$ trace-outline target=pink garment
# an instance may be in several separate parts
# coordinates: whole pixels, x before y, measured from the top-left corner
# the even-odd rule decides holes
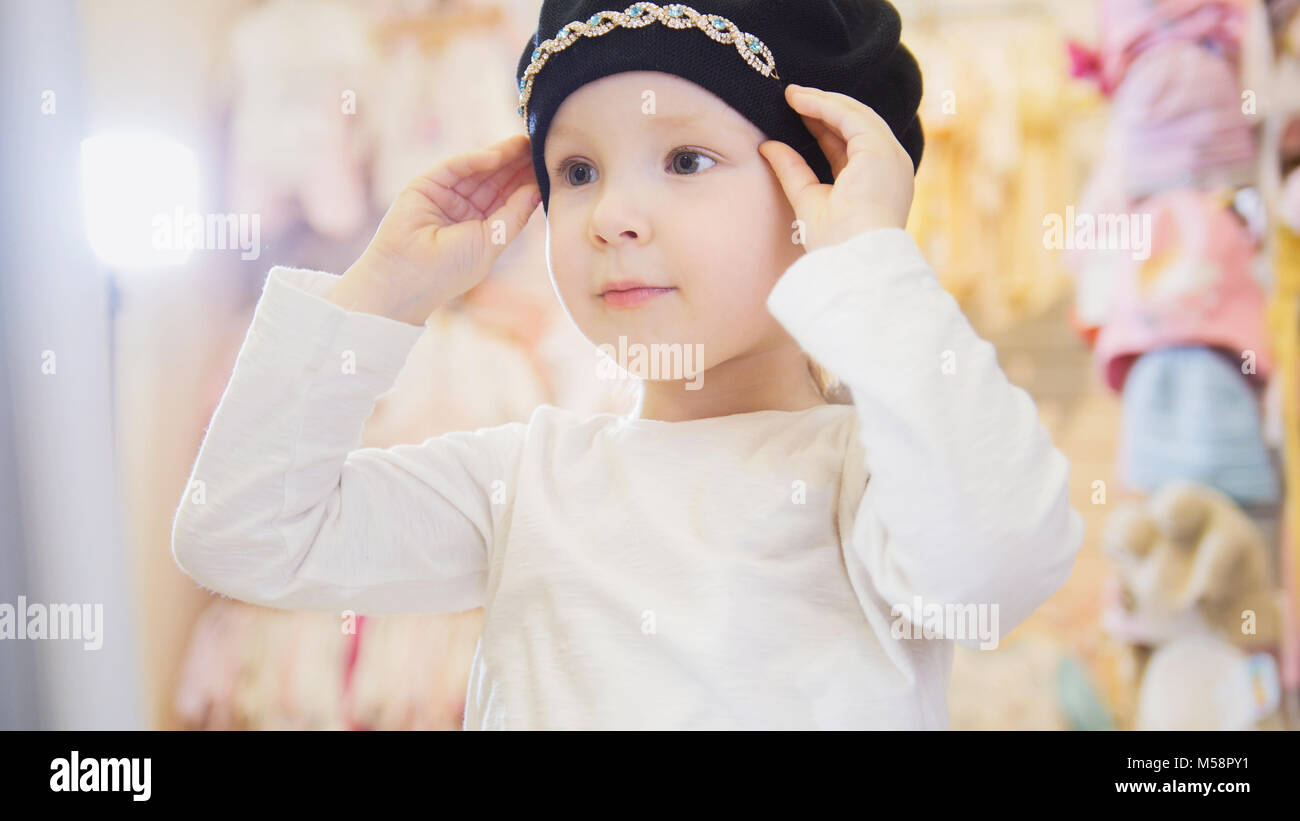
[[[1246,0],[1101,0],[1099,14],[1099,47],[1094,51],[1074,42],[1069,44],[1075,76],[1097,80],[1104,94],[1110,96],[1123,81],[1132,63],[1146,51],[1161,44],[1175,41],[1201,43],[1227,60],[1235,69],[1239,65],[1241,44],[1245,26]]]
[[[1100,377],[1115,391],[1121,391],[1131,363],[1144,352],[1165,347],[1196,344],[1228,350],[1239,363],[1245,351],[1254,351],[1254,379],[1263,384],[1272,368],[1265,323],[1266,295],[1251,272],[1256,246],[1247,228],[1212,195],[1190,189],[1179,189],[1152,196],[1137,207],[1138,214],[1151,214],[1150,256],[1144,260],[1127,259],[1118,272],[1112,314],[1099,333],[1093,359]]]
[[[1167,43],[1147,51],[1133,63],[1123,84],[1116,90],[1103,162],[1122,164],[1125,186],[1133,197],[1175,187],[1195,184],[1199,176],[1218,169],[1234,180],[1254,171],[1257,147],[1253,134],[1254,120],[1243,113],[1241,95],[1235,70],[1223,59],[1194,43]]]
[[[1144,197],[1171,189],[1194,187],[1236,187],[1256,177],[1256,143],[1251,119],[1242,113],[1236,74],[1224,60],[1195,44],[1175,42],[1157,46],[1138,59],[1113,100],[1113,111],[1100,158],[1080,194],[1078,212],[1094,215],[1129,214]],[[1115,284],[1133,257],[1128,249],[1086,249],[1066,251],[1066,266],[1076,278],[1076,299],[1080,324],[1085,330],[1103,326],[1113,310]]]

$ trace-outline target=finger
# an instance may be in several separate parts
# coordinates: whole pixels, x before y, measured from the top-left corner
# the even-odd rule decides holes
[[[465,174],[457,185],[466,184],[477,184],[497,173],[499,170],[521,164],[528,158],[524,156],[509,156],[504,152],[497,149],[486,149],[468,157],[467,158],[466,170],[470,173]]]
[[[489,174],[488,181],[492,184],[499,184],[501,179],[506,179],[513,175],[514,171],[526,164],[531,166],[532,156],[529,148],[531,144],[526,136],[518,135],[487,149],[488,155],[497,157],[497,166],[487,168]]]
[[[846,155],[852,155],[855,141],[862,143],[864,137],[872,137],[883,132],[893,135],[888,126],[878,114],[868,106],[844,94],[802,87],[787,90],[787,96],[792,107],[803,116],[813,118],[822,122],[846,144]]]
[[[478,160],[484,157],[496,157],[499,162],[509,162],[530,153],[531,140],[525,134],[517,134],[476,150],[458,156],[468,159]]]
[[[467,180],[457,185],[455,191],[469,200],[475,208],[484,213],[494,210],[518,185],[528,181],[536,182],[531,156],[524,156],[502,166],[485,179]]]
[[[494,223],[501,219],[505,225],[507,240],[506,244],[489,242],[487,247],[492,248],[499,254],[509,242],[518,236],[523,230],[538,205],[533,200],[539,189],[535,184],[520,185],[509,197],[503,205],[488,215],[484,222],[484,230],[490,233],[494,231]]]
[[[451,189],[464,181],[482,177],[483,174],[497,168],[501,162],[501,153],[494,149],[488,148],[457,155],[447,159],[425,173],[421,177],[441,187]]]
[[[492,205],[504,189],[506,197],[513,190],[506,182],[524,170],[532,168],[531,155],[520,150],[530,145],[527,137],[509,139],[515,146],[506,150],[491,147],[455,156],[414,180],[411,186],[432,202],[440,203],[448,212],[457,214],[456,219],[467,219],[469,208],[473,208],[477,219],[497,206]]]
[[[489,214],[498,209],[514,192],[518,187],[528,184],[537,185],[533,164],[529,162],[519,166],[507,177],[485,185],[480,191],[475,192],[471,201],[481,214]],[[504,169],[498,174],[503,176],[508,169]]]
[[[829,161],[834,176],[838,177],[842,169],[846,166],[848,161],[846,144],[822,122],[814,118],[805,117],[804,121],[806,126],[817,140],[819,145]]]
[[[512,165],[522,162],[531,160],[531,141],[527,135],[520,134],[511,137],[489,146],[489,150],[498,155],[500,165]]]
[[[798,213],[798,203],[806,191],[821,184],[816,175],[799,153],[785,143],[770,139],[759,146],[759,150],[771,166],[787,198]]]
[[[521,161],[529,155],[530,139],[525,135],[516,135],[481,149],[456,155],[440,163],[421,176],[438,186],[453,189],[466,181],[475,186],[488,174],[493,173],[502,166]]]

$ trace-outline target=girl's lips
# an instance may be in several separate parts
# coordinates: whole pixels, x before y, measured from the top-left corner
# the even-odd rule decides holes
[[[659,296],[677,290],[674,288],[640,287],[624,290],[608,290],[600,296],[607,306],[616,309],[624,309],[637,307]]]

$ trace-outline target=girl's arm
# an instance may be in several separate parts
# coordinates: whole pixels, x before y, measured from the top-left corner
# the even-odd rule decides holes
[[[207,588],[248,602],[277,608],[356,611],[377,614],[413,611],[459,612],[483,605],[491,549],[509,510],[525,424],[517,422],[385,449],[359,447],[363,426],[378,396],[390,389],[424,327],[384,316],[345,309],[325,298],[341,279],[326,273],[277,266],[271,270],[228,386],[212,418],[172,526],[172,552],[181,569]]]
[[[998,631],[1005,636],[1065,582],[1083,538],[1083,517],[1069,505],[1069,461],[1053,444],[1028,393],[1009,382],[998,365],[994,346],[977,336],[954,298],[944,290],[909,234],[901,228],[881,228],[805,254],[784,273],[768,299],[768,308],[810,355],[849,386],[856,404],[868,478],[856,514],[850,541],[881,597],[912,610],[916,595],[926,604],[997,605]]]

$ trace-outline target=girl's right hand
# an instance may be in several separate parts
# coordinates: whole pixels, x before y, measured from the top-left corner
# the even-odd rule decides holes
[[[541,199],[532,163],[529,136],[519,134],[480,150],[455,156],[414,179],[400,192],[382,220],[367,248],[326,297],[347,310],[379,314],[411,324],[422,324],[434,310],[480,283],[508,244],[520,234]]]

